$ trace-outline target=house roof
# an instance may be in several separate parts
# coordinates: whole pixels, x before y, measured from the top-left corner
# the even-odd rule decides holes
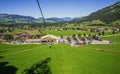
[[[43,39],[48,38],[59,39],[57,36],[52,35],[48,34],[49,35],[46,35],[40,38]]]
[[[26,39],[26,41],[41,41],[41,39]]]

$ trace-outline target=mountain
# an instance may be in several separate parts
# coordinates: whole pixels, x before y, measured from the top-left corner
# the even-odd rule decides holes
[[[37,19],[33,17],[29,16],[18,15],[12,14],[0,14],[0,23],[3,24],[11,24],[15,23],[13,24],[20,23],[42,23],[43,22],[43,18],[39,18]],[[51,18],[45,18],[45,21],[51,23],[65,22],[70,21],[74,19],[77,19],[75,18],[66,17],[62,18],[53,17]]]
[[[78,19],[80,17],[69,18],[71,17],[63,17],[65,18],[61,18],[65,21],[71,21],[75,19]]]
[[[86,22],[90,21],[99,20],[108,24],[109,24],[117,20],[120,20],[120,2],[118,2],[112,5],[97,11],[92,13],[88,16],[84,17],[81,18],[73,21],[71,22],[83,23],[81,22]]]
[[[48,18],[45,20],[49,20],[57,22],[66,22],[74,20],[76,18],[65,17],[61,18],[53,17],[52,18]]]
[[[53,18],[48,18],[45,20],[51,20],[57,22],[64,22],[64,19],[55,17],[51,17]]]
[[[54,17],[50,18],[45,18],[46,22],[54,23],[59,22],[70,22],[72,21],[74,23],[85,23],[83,22],[92,23],[90,22],[94,23],[98,22],[103,23],[103,22],[109,24],[114,23],[112,22],[117,23],[115,22],[119,23],[120,17],[120,2],[118,2],[112,5],[97,11],[92,13],[88,16],[80,18],[76,17],[76,18],[65,17],[61,18]],[[0,23],[4,24],[19,23],[42,23],[43,19],[41,18],[36,19],[36,18],[30,16],[26,16],[11,14],[0,14]]]
[[[6,23],[4,24],[13,23],[35,23],[36,21],[36,19],[32,17],[28,16],[17,15],[13,14],[0,14],[0,23],[3,23],[1,24]]]
[[[64,17],[62,18],[54,17],[50,17],[52,18],[45,18],[45,21],[48,22],[53,23],[66,22],[71,21],[77,18]],[[37,22],[41,23],[43,20],[43,18],[39,18],[38,17]]]
[[[39,18],[35,21],[38,23],[42,23],[43,22],[43,18]],[[45,19],[45,22],[54,23],[55,23],[57,22],[53,20],[49,20]]]

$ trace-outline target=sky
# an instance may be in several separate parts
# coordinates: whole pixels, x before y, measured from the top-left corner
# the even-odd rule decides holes
[[[120,3],[120,0],[39,0],[43,13],[45,17],[45,18],[56,17],[60,17],[58,18],[65,17],[80,17],[89,15],[89,14],[98,10],[104,8],[113,4],[119,1]],[[41,14],[40,14],[36,0],[0,0],[0,13],[15,14],[21,15],[30,16],[37,18],[41,17]]]

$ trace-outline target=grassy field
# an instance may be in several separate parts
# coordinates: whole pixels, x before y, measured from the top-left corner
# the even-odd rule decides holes
[[[68,31],[62,30],[64,31],[51,30],[45,30],[41,32],[44,34],[50,34],[58,36],[70,36],[74,34],[78,35],[79,34],[98,34],[98,32],[82,31],[72,30],[66,30]],[[29,34],[33,34],[34,35],[40,34],[41,33],[37,30],[16,30],[14,31],[6,34],[14,34],[26,32]],[[112,35],[112,31],[110,32],[105,32],[105,35]],[[119,32],[115,34],[120,34],[120,32]]]
[[[52,34],[58,36],[69,36],[74,34],[78,35],[76,34],[97,34],[97,32],[84,31],[78,31],[74,30],[62,31],[55,31],[57,30],[47,31],[47,30],[42,32],[45,34]]]
[[[62,44],[57,44],[52,46],[52,48],[49,48],[49,45],[11,45],[1,44],[0,47],[0,53],[1,59],[0,57],[0,62],[7,62],[10,64],[7,64],[13,66],[17,68],[17,74],[21,74],[24,69],[29,68],[29,67],[42,59],[49,57],[52,59],[50,63],[50,66],[53,74],[120,74],[120,53],[116,53],[93,50],[96,49],[100,49],[116,51],[120,51],[120,41],[119,39],[120,35],[116,36],[115,35],[113,39],[113,36],[108,37],[104,37],[104,39],[107,39],[115,42],[117,44],[103,45],[85,45],[78,47],[71,47],[70,45]]]
[[[69,36],[75,34],[99,34],[97,32],[83,31],[70,30],[66,31],[61,31],[51,30],[53,31],[49,30],[45,30],[44,32],[43,30],[43,34],[52,34],[58,36]],[[14,34],[26,32],[29,34],[33,34],[34,35],[39,34],[41,33],[37,30],[16,30],[14,31],[6,34]]]

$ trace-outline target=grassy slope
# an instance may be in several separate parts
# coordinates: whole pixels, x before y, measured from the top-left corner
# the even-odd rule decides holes
[[[119,38],[118,37],[120,36],[116,36],[114,37],[118,38],[117,40],[113,40],[114,41],[118,42],[117,44],[111,45],[88,45],[77,47],[72,47],[68,45],[63,44],[53,45],[53,47],[51,48],[48,47],[48,45],[7,45],[1,44],[0,47],[0,51],[2,51],[4,52],[0,52],[1,57],[3,55],[4,57],[0,59],[1,63],[3,61],[8,61],[10,64],[11,65],[18,67],[18,69],[17,74],[21,74],[21,73],[24,69],[28,68],[33,64],[39,61],[44,58],[51,57],[52,59],[51,63],[51,67],[53,74],[120,74],[120,63],[119,65],[120,59],[120,54],[118,53],[105,52],[93,50],[90,49],[98,48],[108,50],[112,50],[116,49],[120,51],[119,42]],[[32,50],[20,53],[15,54],[11,54],[9,55],[8,53],[12,53],[25,50],[27,49],[34,49]],[[112,37],[108,37],[106,38],[111,40],[112,40],[112,39]],[[8,54],[8,55],[5,56],[5,54]],[[5,51],[3,50],[7,50]]]
[[[73,30],[69,31],[58,31],[54,30],[50,31],[51,30],[46,30],[42,32],[44,33],[42,34],[52,34],[58,36],[67,36],[75,34],[89,34],[94,33],[92,34],[97,34],[97,32],[95,33],[87,31],[71,31]],[[39,34],[41,33],[37,30],[16,30],[10,33],[7,34],[14,34],[19,33],[26,32],[30,34],[36,34],[34,35]]]
[[[72,31],[74,30],[62,31],[58,31],[52,30],[54,31],[45,31],[42,33],[47,34],[52,34],[58,36],[69,36],[74,34],[78,35],[76,34],[92,34],[90,33],[95,34],[94,32],[84,31],[74,31],[76,30]],[[96,34],[97,34],[97,33],[96,32]]]
[[[115,36],[117,35],[112,36],[108,37],[110,36],[106,37],[101,37],[106,40],[112,41],[118,44],[119,42],[120,44],[120,33],[119,35]]]
[[[78,31],[74,30],[62,31],[58,31],[54,30],[50,31],[51,30],[47,30],[43,31],[43,34],[52,34],[58,36],[69,36],[74,34],[78,35],[76,34],[98,34],[98,32],[94,32],[86,31]],[[16,30],[10,33],[7,34],[13,34],[26,32],[30,34],[35,34],[33,35],[39,34],[41,33],[37,30]],[[105,35],[112,35],[112,32],[105,32]],[[119,34],[120,34],[120,32],[116,33]]]
[[[120,36],[120,35],[116,35],[114,36],[110,36],[106,37],[108,36],[104,37],[101,37],[102,39],[114,42],[114,44],[110,44],[102,45],[104,44],[98,45],[88,45],[87,49],[88,48],[98,49],[109,50],[116,51],[120,51],[120,38],[119,40]]]

